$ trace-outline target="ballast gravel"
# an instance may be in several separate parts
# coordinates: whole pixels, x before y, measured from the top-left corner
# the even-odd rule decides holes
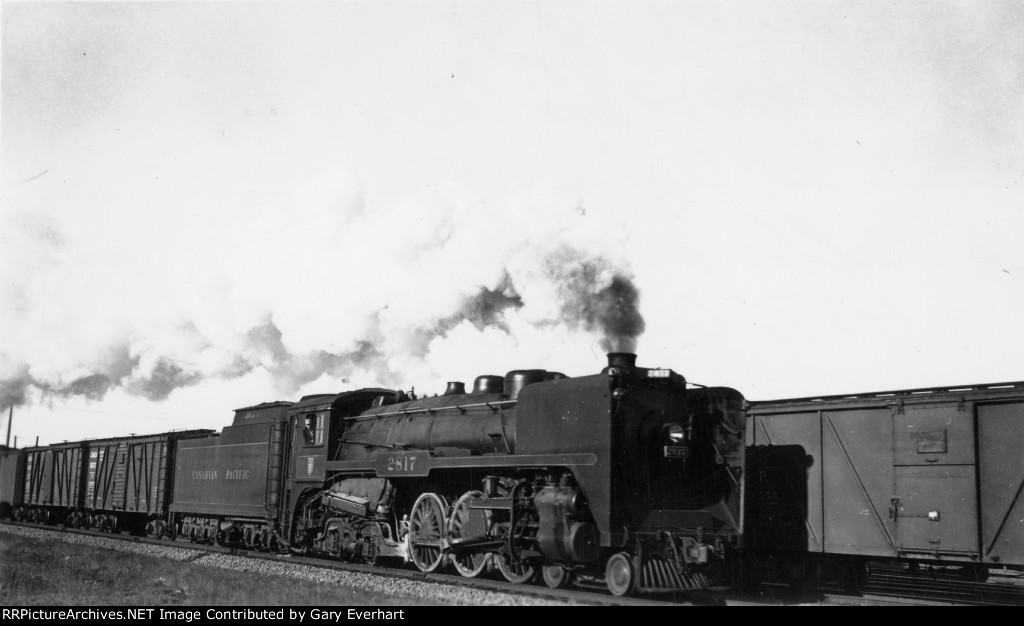
[[[469,588],[440,583],[385,576],[362,572],[324,569],[278,560],[240,557],[180,547],[133,542],[73,533],[61,533],[18,526],[4,525],[0,527],[3,532],[53,541],[55,535],[60,541],[138,554],[236,571],[245,571],[271,576],[281,576],[310,581],[325,585],[333,585],[415,599],[419,598],[456,605],[493,605],[510,606],[514,605],[559,606],[570,604],[586,604],[578,601],[526,596],[491,590]]]

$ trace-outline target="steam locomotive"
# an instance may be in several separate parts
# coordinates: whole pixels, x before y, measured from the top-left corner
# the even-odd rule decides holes
[[[959,418],[946,409],[998,406],[997,417],[1019,442],[1024,433],[1024,385],[914,393],[750,403],[732,388],[693,386],[673,370],[638,367],[632,353],[612,353],[599,374],[575,377],[538,369],[477,377],[471,390],[452,382],[444,394],[426,399],[382,388],[304,397],[297,402],[270,402],[239,409],[223,432],[196,431],[0,451],[0,500],[11,504],[15,518],[115,529],[127,528],[185,540],[318,555],[360,562],[406,562],[425,572],[451,567],[466,578],[493,572],[521,584],[541,577],[547,585],[604,584],[614,594],[702,589],[736,580],[739,574],[772,570],[808,581],[825,572],[852,583],[860,582],[867,557],[904,558],[958,564],[977,574],[992,565],[1024,568],[1020,487],[978,487],[992,503],[986,516],[1006,515],[1001,526],[985,518],[985,546],[909,551],[896,542],[853,541],[858,528],[874,519],[857,507],[857,481],[870,487],[869,510],[884,489],[885,469],[909,463],[910,452],[885,460],[883,450],[858,469],[857,441],[869,442],[856,421],[869,406],[888,413],[891,406],[931,406],[926,423]],[[965,469],[967,457],[927,462],[939,453],[939,426],[912,426],[925,472],[909,471],[917,489],[931,476],[950,489],[935,498],[961,499],[965,483],[992,476],[991,465],[1024,475],[1019,449],[1000,448],[981,471]],[[942,429],[944,449],[978,448],[974,430]],[[811,434],[838,424],[837,443],[815,445]],[[952,511],[936,509],[932,530],[959,523]],[[898,508],[891,523],[911,514]]]
[[[494,569],[511,582],[527,582],[539,573],[550,586],[565,586],[575,577],[603,577],[614,594],[643,589],[681,589],[705,587],[739,535],[744,416],[742,396],[731,389],[687,389],[684,378],[668,369],[637,368],[634,354],[613,353],[601,374],[573,378],[540,369],[477,377],[468,394],[462,383],[451,383],[443,396],[415,399],[400,391],[373,389],[303,397],[298,403],[268,403],[238,410],[233,424],[219,437],[179,442],[174,497],[164,532],[183,534],[196,541],[217,541],[373,562],[384,559],[412,561],[421,571],[432,572],[449,563],[463,576],[473,577]]]

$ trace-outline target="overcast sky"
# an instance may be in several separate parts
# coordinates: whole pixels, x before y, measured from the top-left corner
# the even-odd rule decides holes
[[[4,433],[11,402],[18,444],[227,425],[233,408],[379,384],[440,394],[445,382],[526,367],[583,375],[599,371],[608,344],[601,329],[575,314],[621,279],[637,289],[644,329],[635,343],[641,365],[671,367],[695,383],[734,387],[751,399],[1024,380],[1024,4],[1014,1],[545,2],[2,3],[2,177],[0,225],[0,387]]]

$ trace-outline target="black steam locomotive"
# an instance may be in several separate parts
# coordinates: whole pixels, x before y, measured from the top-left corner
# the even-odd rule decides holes
[[[0,451],[0,499],[14,506],[15,517],[116,530],[125,526],[178,539],[320,555],[362,562],[405,561],[426,572],[450,566],[467,578],[495,571],[514,583],[541,577],[550,586],[603,581],[613,594],[700,589],[734,580],[738,572],[775,570],[806,581],[827,570],[846,582],[859,583],[867,557],[960,564],[975,574],[993,566],[1024,567],[1024,517],[1019,496],[1024,467],[1018,448],[996,445],[983,467],[956,450],[979,447],[973,416],[980,410],[1019,442],[1024,432],[1022,385],[888,393],[869,396],[749,403],[734,389],[690,385],[673,370],[637,367],[635,354],[613,352],[601,373],[577,378],[543,370],[516,370],[502,376],[479,376],[468,393],[462,383],[450,383],[444,395],[418,399],[397,390],[367,389],[243,407],[221,434],[196,431]],[[975,542],[910,551],[893,539],[896,524],[944,537],[964,522],[942,502],[962,499],[969,484],[989,502]],[[891,475],[905,476],[913,489],[937,480],[933,501],[924,504],[932,526],[910,523],[905,505],[883,519],[877,501]],[[895,405],[925,420],[896,419],[898,446],[876,452],[862,420],[869,409],[888,415]],[[997,465],[1011,486],[984,485]],[[877,521],[883,533],[858,530]],[[959,425],[940,428],[944,419]]]
[[[744,422],[743,397],[729,389],[687,389],[684,378],[670,370],[638,368],[633,354],[614,353],[601,374],[573,378],[543,370],[515,370],[504,376],[479,376],[468,394],[461,383],[451,383],[442,396],[418,399],[387,389],[366,389],[333,395],[308,396],[293,404],[269,403],[238,410],[234,423],[218,438],[183,441],[178,444],[174,497],[163,530],[201,541],[216,541],[290,550],[369,562],[385,559],[405,559],[427,573],[449,563],[468,578],[495,569],[512,582],[526,582],[540,573],[550,586],[563,586],[576,577],[604,578],[614,594],[638,590],[703,588],[721,570],[727,550],[738,545]]]

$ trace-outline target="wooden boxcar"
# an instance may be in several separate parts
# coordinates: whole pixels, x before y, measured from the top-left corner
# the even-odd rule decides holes
[[[964,571],[984,576],[991,567],[1024,568],[1024,382],[992,385],[940,388],[750,403],[748,412],[747,443],[753,453],[748,461],[747,510],[748,547],[767,549],[785,546],[805,555],[861,560],[882,558],[964,566]],[[773,472],[786,479],[770,481]],[[774,447],[779,454],[763,454]]]
[[[0,445],[0,519],[5,519],[11,517],[14,508],[20,506],[24,481],[24,470],[25,454],[24,450]]]
[[[153,516],[165,514],[168,510],[173,492],[176,450],[186,441],[209,439],[212,430],[191,430],[151,435],[124,437],[88,441],[82,507],[86,515],[80,524],[105,530],[115,531],[125,524],[142,525]]]
[[[23,449],[24,458],[20,484],[19,502],[14,509],[14,518],[43,523],[61,523],[75,527],[96,527],[102,530],[115,532],[126,526],[140,530],[151,518],[167,513],[172,492],[176,449],[180,441],[211,437],[211,430],[191,430],[149,435],[74,442]]]
[[[25,450],[24,488],[22,492],[22,506],[26,509],[25,518],[30,521],[45,523],[61,518],[66,512],[81,509],[85,474],[83,460],[86,454],[86,442],[72,442],[46,446],[31,447]]]

